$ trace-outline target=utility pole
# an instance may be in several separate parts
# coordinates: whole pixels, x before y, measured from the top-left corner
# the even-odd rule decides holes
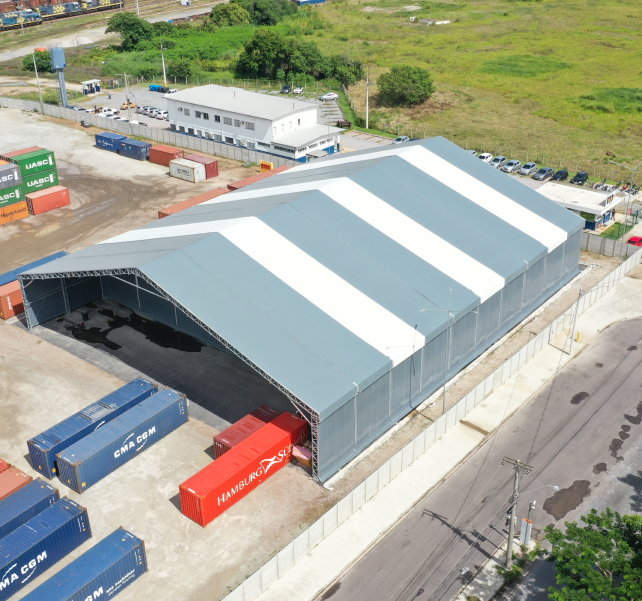
[[[369,70],[368,73],[366,83],[366,123],[365,128],[368,129],[369,127],[369,74]]]
[[[524,468],[526,476],[533,467],[518,460],[507,457],[506,456],[502,462],[502,465],[507,462],[514,466],[515,475],[514,477],[513,494],[511,500],[510,518],[507,550],[506,559],[506,570],[510,569],[512,566],[512,557],[515,522],[516,513],[519,494],[519,470]]]
[[[167,81],[165,63],[164,59],[163,46],[161,42],[162,65],[163,69],[164,85],[167,86]]]
[[[125,79],[126,93],[126,99],[128,114],[128,118],[130,122],[131,120],[131,114],[130,99],[128,89],[128,82],[127,77],[128,77],[126,73],[122,73],[124,74],[115,74],[118,75],[123,75]]]
[[[34,65],[34,68],[36,76],[39,93],[40,102],[41,108],[41,114],[44,114],[44,107],[42,93],[39,79],[36,61],[35,56],[35,51],[32,56]]]
[[[140,16],[139,4],[138,0],[136,0],[137,15]]]
[[[576,309],[574,316],[572,329],[571,334],[571,339],[570,343],[569,356],[572,356],[573,346],[576,335],[576,331],[577,319],[579,311],[579,303],[582,295],[582,291],[580,288]]]

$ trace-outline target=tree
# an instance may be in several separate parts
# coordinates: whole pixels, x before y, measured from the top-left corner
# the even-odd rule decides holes
[[[251,23],[251,17],[249,12],[239,3],[231,3],[227,4],[219,4],[214,7],[206,21],[214,24],[220,27],[224,26],[247,25]]]
[[[286,39],[280,34],[274,30],[261,28],[256,30],[252,39],[245,43],[237,62],[237,70],[241,73],[254,77],[264,77],[275,78],[277,70],[282,68],[283,64],[287,62],[288,56]]]
[[[111,17],[108,23],[106,33],[114,32],[119,34],[122,40],[121,49],[127,51],[134,50],[139,42],[146,40],[151,40],[154,36],[154,27],[147,21],[138,17],[134,14],[129,12],[124,12]]]
[[[176,78],[177,82],[182,82],[193,77],[194,71],[193,62],[185,59],[178,59],[170,61],[167,67],[167,74],[170,79]]]
[[[174,25],[165,21],[161,21],[152,24],[153,32],[154,36],[172,36],[175,32],[176,29]]]
[[[362,63],[343,55],[335,55],[329,58],[331,76],[338,80],[342,85],[347,86],[352,85],[363,79],[364,75]]]
[[[581,519],[585,526],[579,525],[575,522],[565,523],[566,531],[561,531],[550,525],[545,528],[546,538],[552,545],[549,561],[555,561],[557,583],[563,586],[561,590],[551,587],[548,595],[555,601],[581,601],[590,600],[629,601],[642,598],[642,517],[637,515],[621,515],[608,509],[600,514],[593,510]]]
[[[434,85],[429,71],[423,68],[404,65],[392,66],[390,71],[379,76],[377,84],[378,88],[379,101],[385,106],[411,106],[426,101],[434,92]]]
[[[24,57],[22,63],[24,70],[34,72],[33,56],[35,55],[38,73],[51,72],[51,53],[48,51],[45,52],[35,52],[34,55],[29,54]]]
[[[298,6],[291,0],[230,0],[230,4],[237,4],[243,7],[250,15],[251,23],[258,25],[274,25],[281,21],[285,16],[293,14],[298,10]]]

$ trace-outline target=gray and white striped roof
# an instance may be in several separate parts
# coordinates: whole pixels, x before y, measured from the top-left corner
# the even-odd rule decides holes
[[[334,156],[312,162],[54,261],[29,273],[52,273],[137,268],[249,359],[324,418],[364,388],[411,355],[446,328],[448,302],[460,319],[582,228],[583,220],[440,137],[414,143]]]

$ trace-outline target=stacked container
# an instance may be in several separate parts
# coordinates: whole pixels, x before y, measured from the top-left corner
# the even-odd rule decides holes
[[[177,178],[194,183],[197,183],[205,180],[206,176],[205,165],[185,159],[179,159],[175,160],[172,160],[169,165],[170,169],[170,175]]]
[[[25,217],[29,214],[24,212],[24,195],[22,191],[22,181],[20,169],[17,165],[4,160],[0,160],[0,224],[8,223]]]
[[[184,150],[164,145],[158,145],[150,148],[149,157],[151,163],[162,165],[169,167],[172,160],[184,158]]]
[[[224,188],[216,188],[212,190],[173,205],[158,212],[159,219],[169,216],[207,201],[227,193],[230,191]]]
[[[254,411],[224,430],[214,437],[214,445],[215,457],[218,458],[243,441],[266,424],[279,417],[280,413],[266,405],[262,405],[261,407]]]
[[[193,154],[184,157],[185,159],[199,163],[205,165],[206,179],[210,179],[219,176],[218,164],[217,160],[199,155]]]
[[[29,153],[38,151],[43,149],[42,147],[35,146],[29,147],[24,149],[13,151],[0,155],[0,159],[9,162],[12,158]]]
[[[41,149],[36,151],[16,156],[10,158],[11,162],[19,166],[22,177],[22,191],[24,195],[56,185],[58,185],[58,177],[55,159],[53,152],[45,149]]]

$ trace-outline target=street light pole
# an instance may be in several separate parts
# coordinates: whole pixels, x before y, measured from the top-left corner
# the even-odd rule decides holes
[[[580,289],[574,317],[571,335],[571,339],[569,352],[569,356],[572,356],[573,347],[574,341],[576,334],[576,329],[577,319],[579,311],[579,304],[582,294],[582,290]]]
[[[130,98],[129,98],[127,74],[123,73],[124,74],[115,74],[118,75],[123,75],[125,79],[126,93],[126,101],[129,121],[131,122],[131,113]]]
[[[162,42],[161,45],[162,65],[163,69],[164,85],[167,86],[166,68],[165,65],[163,47]]]
[[[41,114],[44,114],[44,106],[42,94],[41,87],[38,74],[37,66],[35,56],[35,51],[32,56],[34,65],[34,68],[36,76],[39,93],[39,96],[41,108]]]
[[[505,457],[502,463],[503,464],[507,462],[513,465],[515,472],[513,488],[513,494],[511,500],[511,505],[509,527],[508,541],[506,559],[506,570],[511,569],[512,565],[512,557],[515,522],[517,506],[519,496],[519,470],[524,468],[526,476],[533,467],[518,460],[507,457]]]

